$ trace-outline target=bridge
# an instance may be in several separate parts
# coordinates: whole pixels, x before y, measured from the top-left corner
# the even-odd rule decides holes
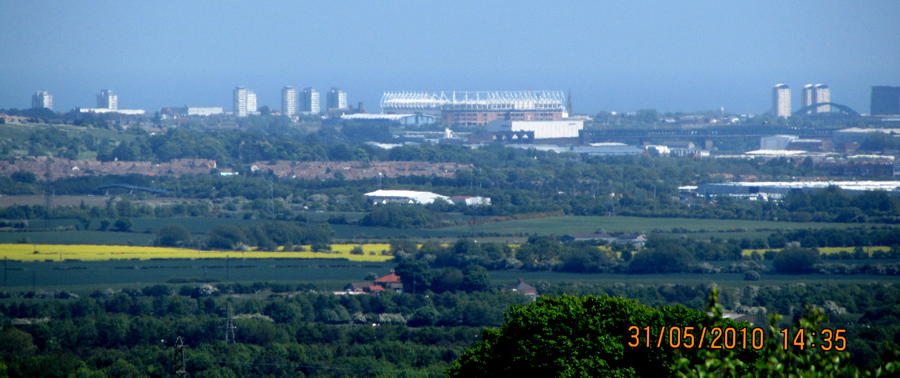
[[[834,109],[838,109],[841,112],[849,115],[855,117],[862,116],[858,112],[847,106],[840,104],[829,102],[821,102],[806,106],[798,110],[793,113],[795,115],[802,115],[810,112],[814,115],[824,113],[817,113],[816,111],[818,107],[823,106],[830,106]]]

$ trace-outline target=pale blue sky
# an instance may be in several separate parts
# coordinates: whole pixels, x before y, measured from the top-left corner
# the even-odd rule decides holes
[[[95,106],[95,96],[103,88],[113,89],[119,96],[119,108],[142,108],[153,112],[164,106],[219,106],[231,110],[231,89],[240,84],[256,91],[260,106],[280,107],[280,88],[313,86],[323,93],[333,86],[344,88],[352,105],[362,100],[369,111],[378,111],[378,102],[384,90],[507,90],[544,89],[572,91],[576,112],[594,114],[601,110],[628,111],[651,108],[661,111],[727,110],[740,113],[762,113],[770,108],[771,86],[786,82],[794,91],[794,102],[799,102],[799,88],[808,83],[830,84],[833,100],[867,114],[871,85],[900,85],[900,1],[698,1],[694,2],[646,1],[419,1],[319,1],[34,1],[0,0],[2,27],[0,34],[0,108],[28,108],[32,92],[46,89],[54,95],[55,111]]]

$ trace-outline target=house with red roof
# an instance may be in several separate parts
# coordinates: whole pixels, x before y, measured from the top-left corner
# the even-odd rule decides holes
[[[399,291],[403,291],[403,285],[400,278],[392,269],[389,274],[379,278],[374,281],[376,285],[380,285],[385,289],[391,289]]]
[[[538,293],[536,288],[526,283],[523,278],[519,278],[517,283],[506,287],[503,291],[508,291],[520,293],[528,297],[533,301],[536,301],[539,297]]]

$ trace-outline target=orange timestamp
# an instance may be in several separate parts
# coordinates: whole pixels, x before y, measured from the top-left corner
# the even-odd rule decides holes
[[[683,348],[733,349],[745,349],[762,350],[765,344],[765,331],[761,328],[710,327],[674,326],[668,327],[664,326],[660,327],[658,332],[648,326],[642,328],[634,325],[629,327],[629,347]],[[846,329],[823,329],[818,333],[821,337],[821,342],[816,343],[816,332],[805,330],[801,328],[793,332],[793,337],[788,329],[780,331],[782,337],[782,346],[784,350],[793,347],[803,350],[807,345],[806,335],[811,338],[808,346],[826,351],[832,350],[843,351],[847,346],[847,340],[843,335]]]
[[[631,335],[627,346],[634,347],[679,348],[740,349],[753,349],[758,350],[762,349],[765,343],[765,334],[762,328],[711,327],[696,327],[688,326],[682,327],[674,326],[668,327],[662,326],[657,333],[649,327],[630,326],[628,330]]]

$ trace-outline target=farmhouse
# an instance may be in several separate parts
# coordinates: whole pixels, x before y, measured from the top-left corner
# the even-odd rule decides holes
[[[527,296],[533,301],[537,300],[538,294],[536,288],[524,282],[524,278],[519,278],[518,282],[505,288],[504,290],[514,292],[520,293]]]
[[[390,274],[386,275],[375,280],[375,284],[383,287],[386,289],[393,289],[399,291],[403,291],[403,285],[400,278],[392,269]]]
[[[372,282],[360,282],[348,284],[345,288],[343,292],[336,292],[335,294],[343,295],[348,294],[352,295],[370,293],[379,293],[388,289],[392,289],[402,293],[403,285],[399,276],[395,274],[392,269],[389,274],[379,278]]]
[[[345,287],[345,292],[351,294],[376,293],[382,292],[386,289],[379,285],[375,284],[371,282],[363,282],[361,283],[351,283]]]

